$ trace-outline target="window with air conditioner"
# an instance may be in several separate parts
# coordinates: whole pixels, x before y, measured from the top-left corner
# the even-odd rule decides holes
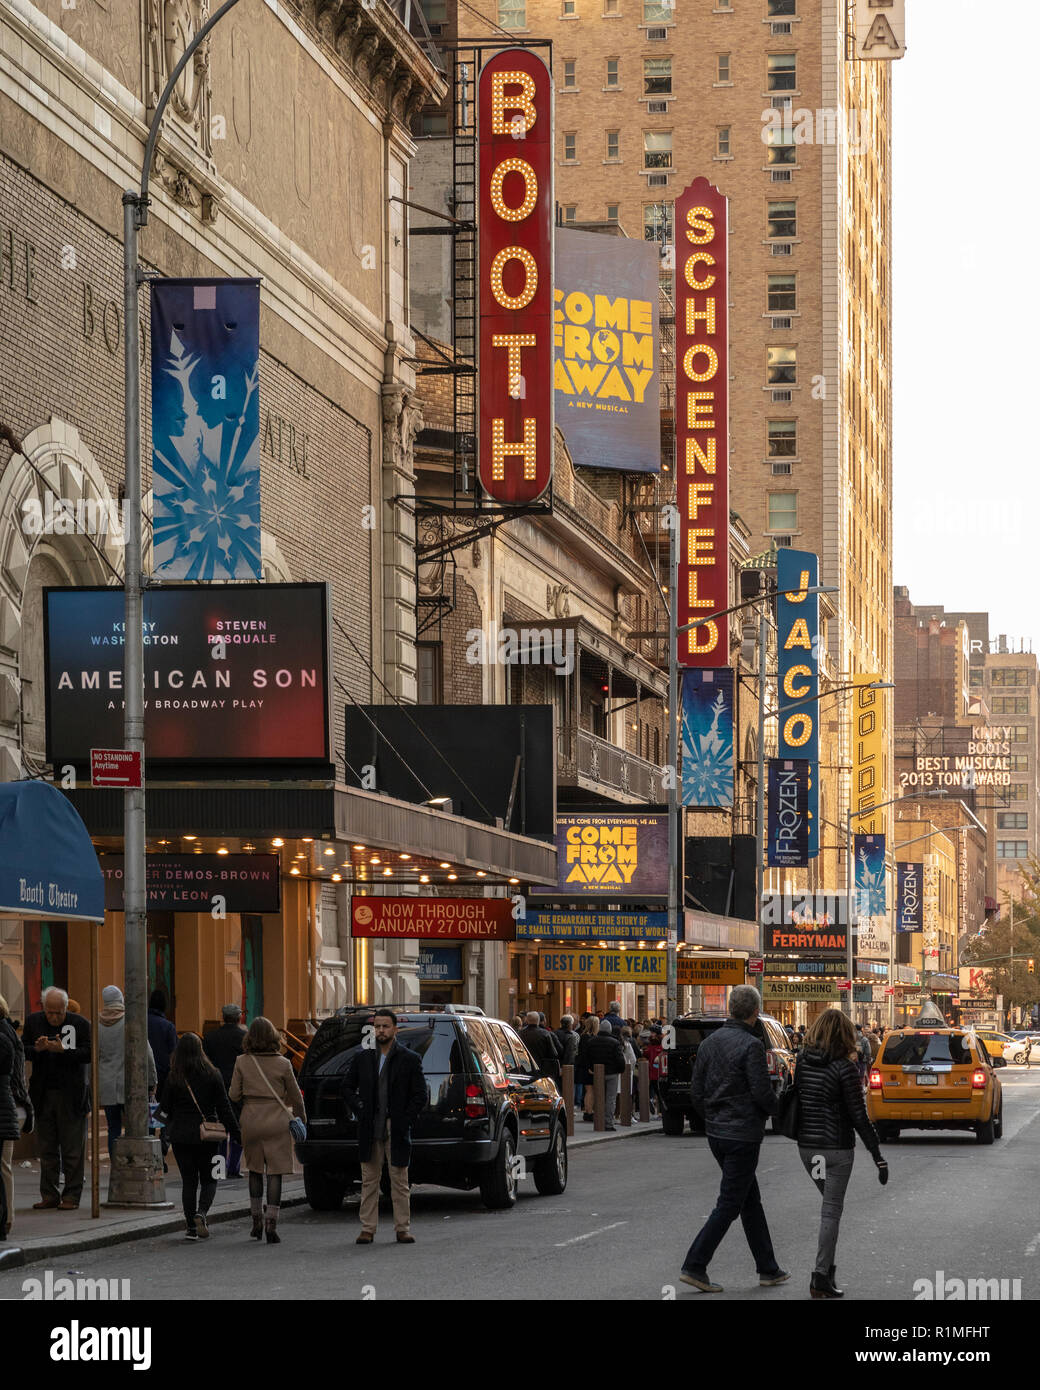
[[[768,207],[767,236],[772,239],[796,237],[796,204],[793,200],[784,202],[769,202]]]
[[[797,421],[789,419],[767,421],[768,443],[768,458],[774,459],[795,457],[797,452]]]
[[[572,132],[564,133],[563,140],[563,159],[567,162],[571,162],[576,160],[576,133]]]
[[[793,465],[789,462],[773,462],[771,465],[771,472],[773,476],[788,476],[792,474],[793,470]]]
[[[768,275],[767,296],[767,308],[770,313],[786,313],[796,310],[797,305],[796,282],[796,275],[792,273]]]
[[[771,245],[771,252],[773,257],[790,257],[792,253],[793,243],[789,242],[776,242]]]
[[[668,100],[651,100],[647,102],[647,115],[659,114],[664,115],[668,113]]]
[[[797,492],[775,492],[768,495],[767,529],[771,531],[783,531],[791,533],[797,530]]]
[[[795,165],[797,158],[797,150],[795,145],[793,129],[786,129],[782,126],[778,129],[770,129],[766,131],[767,159],[767,166]]]
[[[796,347],[767,347],[767,380],[770,385],[782,386],[796,383]]]
[[[615,57],[606,59],[606,70],[605,85],[610,88],[615,88],[619,86],[619,59]]]
[[[792,91],[796,89],[796,55],[792,53],[767,55],[767,91],[772,92]]]
[[[730,143],[730,127],[719,127],[716,133],[716,157],[725,158],[729,157],[731,153]]]
[[[672,132],[644,132],[644,168],[650,170],[660,170],[672,168]]]
[[[564,60],[562,64],[563,74],[563,85],[564,89],[571,88],[577,87],[576,76],[576,60]]]
[[[670,95],[672,91],[672,58],[649,58],[644,60],[644,95]]]
[[[668,183],[668,174],[663,172],[655,172],[649,174],[647,180],[649,187],[666,187]]]
[[[673,243],[673,203],[658,202],[643,206],[644,239],[665,245]]]
[[[526,0],[498,0],[498,23],[501,28],[513,30],[526,28]]]
[[[788,183],[793,181],[793,174],[791,169],[777,169],[775,168],[771,170],[771,182],[776,183]]]
[[[606,132],[606,158],[609,160],[615,160],[620,158],[620,132],[616,130]]]
[[[727,83],[731,81],[731,56],[729,53],[717,54],[717,74],[716,81],[722,83]]]

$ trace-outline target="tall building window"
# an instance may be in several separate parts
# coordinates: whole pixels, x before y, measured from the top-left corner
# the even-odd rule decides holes
[[[423,0],[423,10],[425,17],[430,24],[447,22],[448,17],[447,10],[447,0]]]
[[[564,206],[564,221],[569,223],[576,221],[576,206]]]
[[[797,421],[792,419],[768,421],[768,458],[775,459],[794,457],[797,453]]]
[[[795,0],[768,0],[768,14],[771,16],[787,16],[796,14],[796,5]]]
[[[615,15],[619,13],[619,0],[604,0],[604,15]]]
[[[722,53],[717,55],[717,76],[716,80],[721,83],[727,83],[731,81],[731,55],[728,53]]]
[[[666,24],[672,22],[674,15],[674,0],[643,0],[643,24]]]
[[[522,29],[526,27],[526,0],[498,0],[498,23],[501,28],[508,29]]]
[[[1028,812],[1015,812],[1003,812],[997,814],[998,829],[1028,830]]]
[[[769,202],[768,207],[768,224],[767,237],[772,238],[795,237],[797,233],[796,210],[796,204],[793,200],[782,202]]]
[[[766,131],[767,159],[767,166],[795,165],[797,161],[797,151],[794,140],[794,129],[789,125],[782,125],[778,128],[773,128]]]
[[[421,136],[431,137],[444,136],[448,134],[448,112],[441,110],[430,109],[422,112],[420,119],[420,132]]]
[[[784,385],[796,383],[796,349],[792,347],[768,347],[767,352],[767,377],[769,385]]]
[[[668,95],[672,93],[672,58],[649,58],[644,60],[644,95]]]
[[[793,492],[769,493],[768,502],[767,529],[771,531],[790,532],[797,530],[797,493]]]
[[[576,132],[566,132],[563,138],[563,159],[568,162],[576,160]]]
[[[989,680],[991,685],[1009,687],[1025,687],[1031,685],[1030,672],[1025,668],[991,668],[989,672]]]
[[[416,642],[417,675],[417,700],[419,704],[430,705],[443,703],[442,643]]]
[[[796,87],[796,55],[792,53],[767,55],[767,91],[772,92],[794,91]]]
[[[1029,714],[1029,695],[992,697],[990,701],[991,713],[1004,715],[1009,714]]]
[[[576,16],[576,0],[562,0],[562,13],[564,17]]]
[[[720,158],[728,158],[731,152],[730,145],[730,127],[719,127],[716,132],[716,156]]]
[[[620,159],[620,132],[615,130],[606,132],[606,158],[610,160]]]
[[[1011,731],[1009,738],[1009,742],[1029,742],[1029,726],[1025,725],[1015,725],[1011,727]]]
[[[615,88],[619,86],[619,59],[615,57],[606,59],[606,81],[605,85],[610,88]]]
[[[1010,771],[1015,772],[1023,772],[1028,773],[1030,769],[1030,760],[1029,755],[1021,754],[1012,754],[1010,757]]]
[[[612,205],[607,205],[607,215],[606,220],[609,222],[619,222],[619,205],[614,204]]]
[[[792,274],[772,274],[768,276],[767,310],[772,313],[786,313],[796,310],[796,276]]]
[[[968,677],[969,688],[973,689],[982,687],[985,673],[982,667],[970,667]]]
[[[673,239],[673,203],[656,203],[644,206],[643,212],[644,240],[655,241],[662,243],[671,243]]]
[[[644,169],[667,169],[672,167],[672,132],[644,132]]]
[[[997,859],[1027,859],[1029,854],[1028,840],[1001,840],[997,839]]]
[[[563,84],[564,88],[576,88],[576,60],[564,60],[562,65],[563,69]]]

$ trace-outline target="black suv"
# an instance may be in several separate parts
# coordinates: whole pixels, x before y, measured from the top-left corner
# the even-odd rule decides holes
[[[704,1015],[681,1016],[673,1020],[674,1045],[661,1054],[662,1065],[658,1091],[663,1130],[668,1135],[680,1135],[683,1131],[684,1119],[688,1117],[692,1133],[704,1133],[703,1119],[693,1111],[690,1096],[692,1073],[698,1049],[703,1040],[726,1022],[726,1015]],[[772,1086],[778,1099],[793,1084],[795,1056],[783,1025],[772,1017],[760,1014],[756,1026],[761,1028]],[[775,1118],[771,1126],[776,1133]]]
[[[506,1023],[486,1017],[474,1007],[450,1006],[392,1006],[398,1020],[397,1042],[421,1056],[429,1101],[413,1128],[410,1181],[470,1190],[477,1187],[488,1209],[509,1208],[516,1202],[518,1182],[529,1171],[540,1195],[561,1195],[567,1185],[567,1127],[563,1102],[554,1081],[544,1076],[516,1032]],[[360,1181],[356,1120],[343,1099],[340,1086],[349,1060],[366,1042],[365,1026],[373,1018],[374,1006],[348,1006],[322,1022],[308,1049],[299,1077],[308,1116],[307,1138],[294,1147],[303,1166],[306,1196],[313,1210],[338,1210],[349,1185]]]

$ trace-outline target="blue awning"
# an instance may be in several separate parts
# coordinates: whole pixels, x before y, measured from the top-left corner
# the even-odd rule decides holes
[[[97,856],[84,823],[68,799],[52,784],[36,780],[0,784],[0,917],[43,918],[71,921],[104,921],[104,882]]]

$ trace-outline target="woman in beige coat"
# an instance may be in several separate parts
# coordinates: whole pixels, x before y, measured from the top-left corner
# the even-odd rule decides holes
[[[229,1092],[231,1102],[241,1106],[240,1122],[244,1165],[249,1171],[250,1208],[253,1222],[250,1238],[260,1239],[266,1232],[267,1243],[280,1243],[276,1229],[281,1197],[282,1175],[293,1172],[293,1143],[289,1130],[290,1114],[306,1121],[304,1103],[289,1060],[281,1054],[281,1038],[269,1020],[261,1016],[253,1020],[243,1044],[243,1052],[236,1060]],[[267,1206],[263,1206],[264,1172],[267,1176]]]

